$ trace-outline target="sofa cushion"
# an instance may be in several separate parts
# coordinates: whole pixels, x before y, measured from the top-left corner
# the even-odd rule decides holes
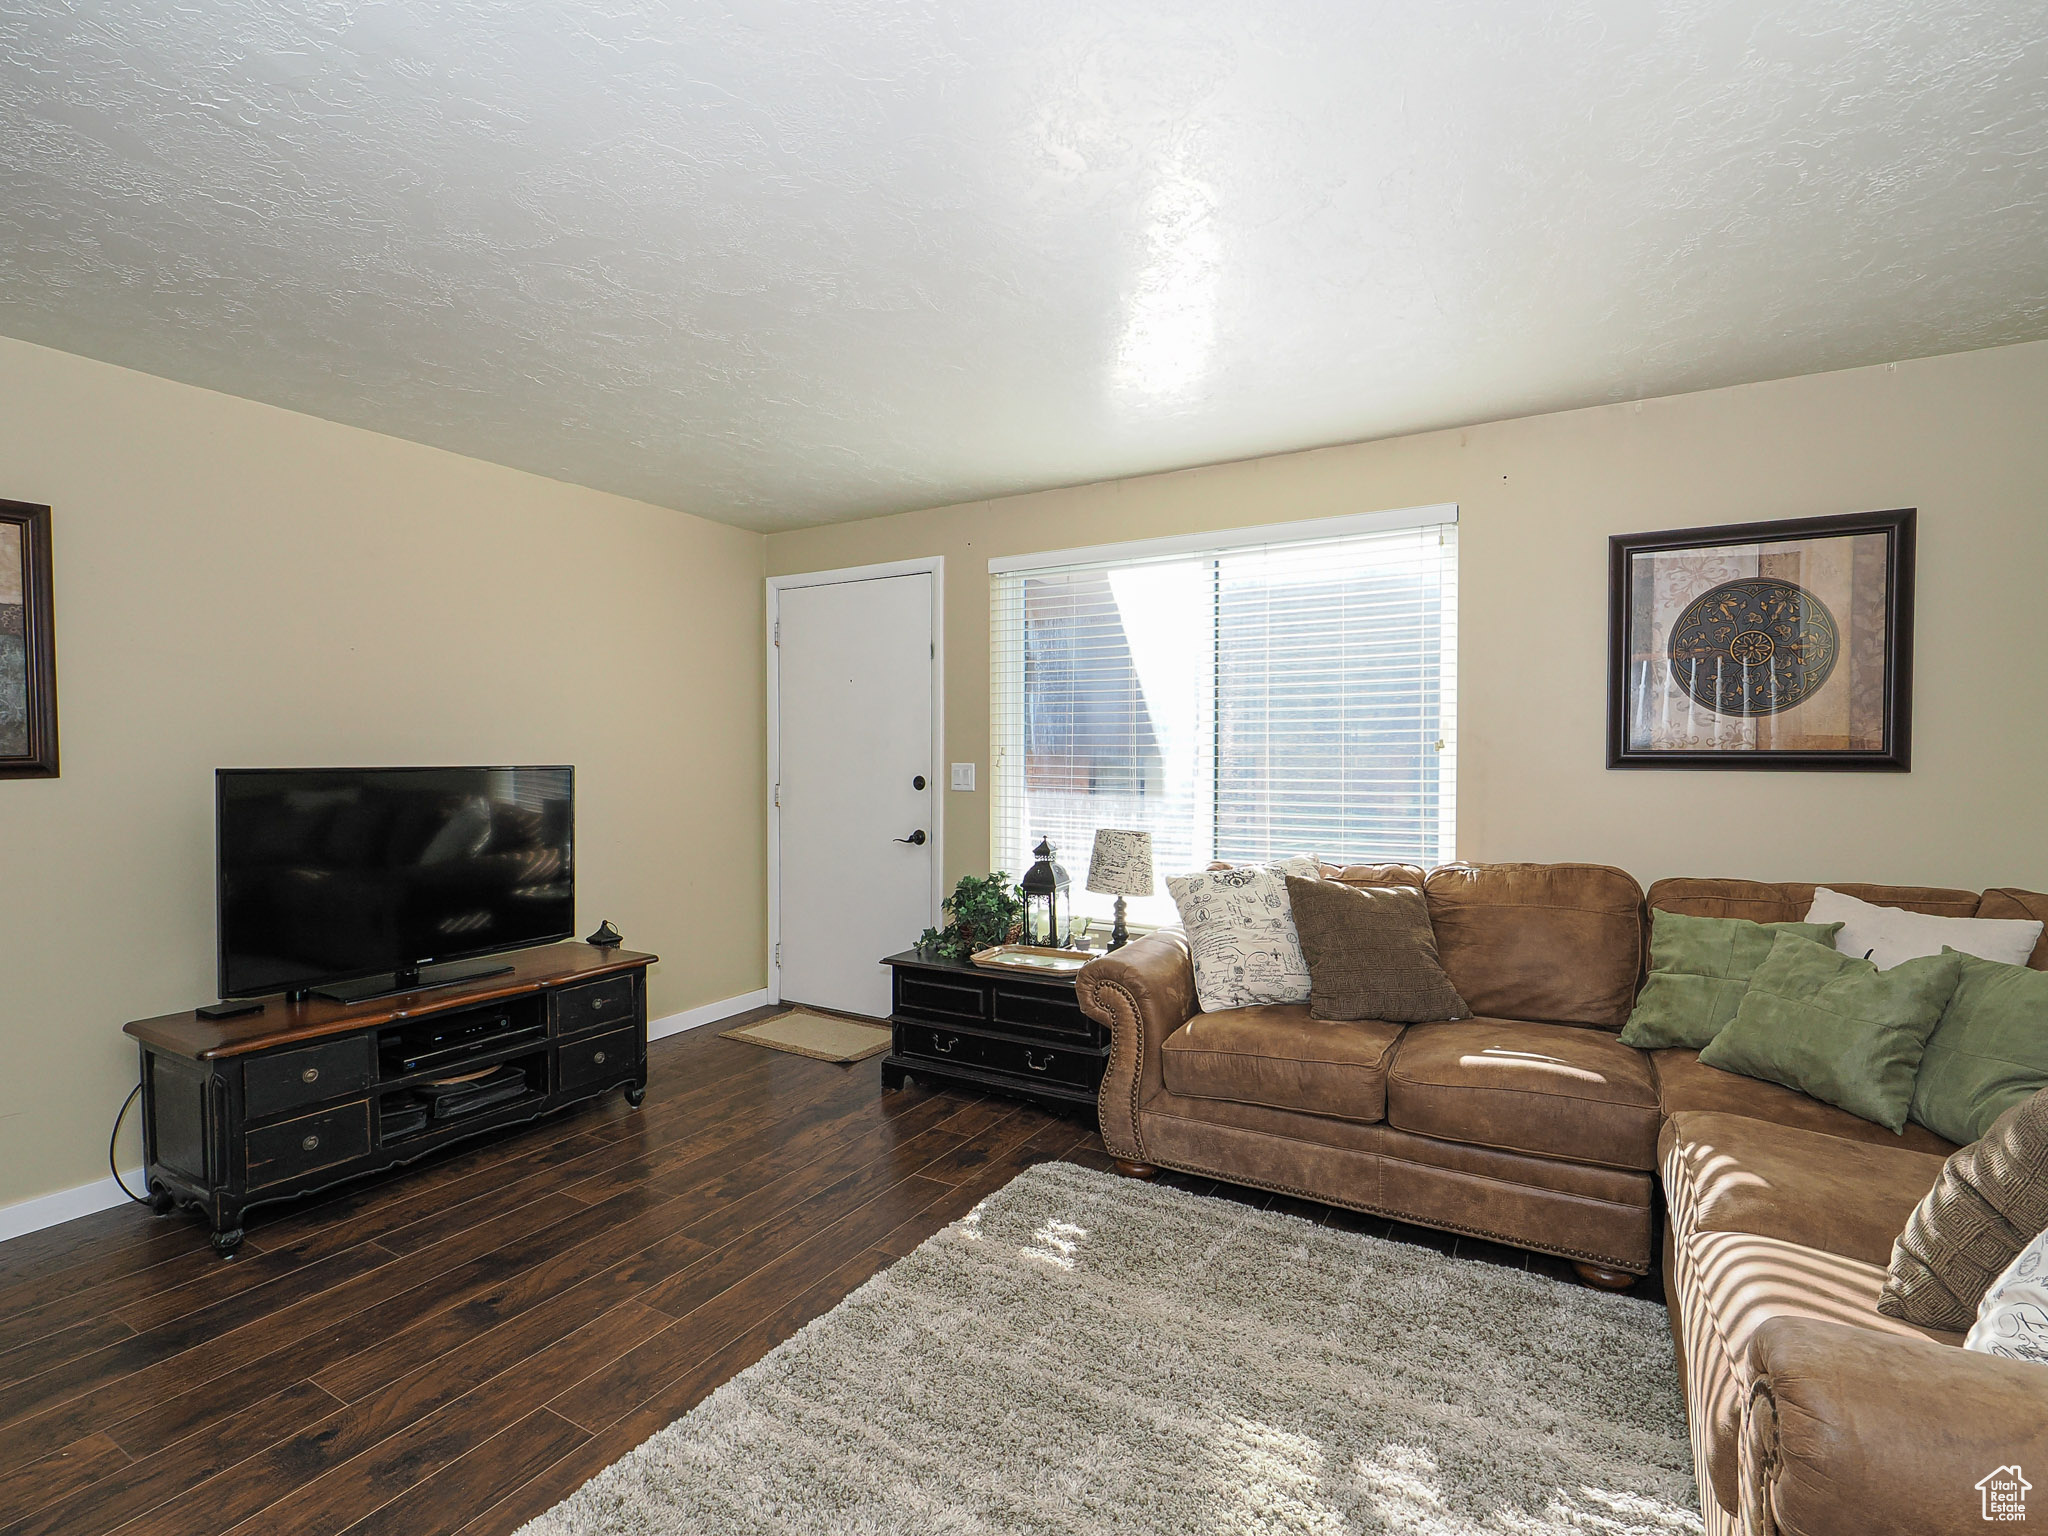
[[[1876,1313],[1890,1237],[1943,1166],[1940,1158],[1889,1144],[1859,1142],[1730,1114],[1681,1112],[1668,1120],[1660,1137],[1660,1166],[1669,1212],[1666,1284],[1676,1306],[1685,1355],[1692,1436],[1716,1500],[1727,1510],[1737,1508],[1737,1458],[1742,1404],[1748,1399],[1747,1347],[1750,1334],[1769,1316],[1817,1317],[1883,1332],[1920,1334],[1960,1343],[1960,1335],[1923,1333]]]
[[[1736,1115],[1686,1111],[1667,1120],[1660,1137],[1660,1162],[1672,1221],[1682,1232],[1727,1231],[1781,1239],[1881,1267],[1890,1262],[1894,1239],[1941,1174],[1945,1162],[1939,1155],[1890,1145],[1856,1141]]]
[[[1334,866],[1325,864],[1320,866],[1321,877],[1352,887],[1365,889],[1398,886],[1421,888],[1427,872],[1420,866],[1397,864]]]
[[[1185,1097],[1222,1100],[1372,1123],[1385,1117],[1387,1066],[1403,1026],[1379,1021],[1324,1021],[1311,1019],[1306,1005],[1276,1003],[1197,1014],[1165,1040],[1161,1049],[1162,1078],[1168,1091]]]
[[[1995,888],[1984,892],[1974,916],[1988,918],[2034,918],[2048,924],[2048,894],[2009,888]],[[2044,927],[2043,935],[2026,963],[2034,969],[2048,971],[2048,927]]]
[[[1412,1025],[1403,1037],[1387,1078],[1387,1119],[1400,1130],[1445,1140],[1640,1171],[1654,1170],[1659,1119],[1648,1059],[1603,1030],[1485,1017],[1463,1021]]]
[[[1430,872],[1424,887],[1441,962],[1455,989],[1474,1013],[1483,1017],[1543,1021],[1619,1030],[1628,1018],[1643,963],[1642,891],[1633,878],[1619,870],[1595,864],[1449,864]]]
[[[1768,882],[1738,879],[1681,877],[1658,880],[1648,889],[1648,907],[1700,916],[1737,917],[1759,922],[1804,921],[1818,885],[1814,882]],[[1978,913],[1979,897],[1974,892],[1945,888],[1826,882],[1828,888],[1870,903],[1941,916],[2025,916],[2020,913]]]
[[[1901,1135],[1784,1086],[1716,1069],[1699,1061],[1699,1052],[1678,1048],[1651,1052],[1660,1111],[1668,1118],[1688,1110],[1715,1111],[1823,1132],[1833,1136],[1945,1156],[1955,1150],[1955,1144],[1910,1121]]]

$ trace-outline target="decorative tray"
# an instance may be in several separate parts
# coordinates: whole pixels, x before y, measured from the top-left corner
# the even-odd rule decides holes
[[[1066,976],[1075,974],[1097,956],[1090,952],[1021,945],[1000,945],[973,953],[970,958],[973,964],[980,967]]]

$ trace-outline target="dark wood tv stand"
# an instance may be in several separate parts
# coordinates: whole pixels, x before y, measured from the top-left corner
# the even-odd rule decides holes
[[[646,971],[655,955],[567,942],[515,953],[501,975],[353,1004],[272,996],[260,1014],[215,1021],[187,1012],[128,1023],[124,1031],[139,1041],[146,1172],[152,1208],[161,1216],[180,1206],[200,1210],[210,1222],[215,1250],[229,1256],[241,1240],[243,1213],[255,1205],[309,1194],[340,1182],[406,1164],[455,1141],[532,1119],[619,1087],[637,1108],[646,1086]],[[459,1117],[420,1120],[417,1089],[439,1078],[506,1065],[525,1074],[525,1091]]]

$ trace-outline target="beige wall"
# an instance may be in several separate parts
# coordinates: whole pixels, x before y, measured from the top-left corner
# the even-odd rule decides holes
[[[1648,880],[1675,873],[2048,887],[2048,802],[2039,779],[2048,755],[2048,342],[1506,422],[770,536],[768,566],[774,575],[934,554],[946,556],[946,724],[950,759],[982,764],[980,793],[948,793],[948,876],[987,868],[988,742],[987,562],[992,556],[1449,501],[1461,505],[1459,853],[1465,858],[1610,861]],[[1608,771],[1604,766],[1607,542],[1612,533],[1903,506],[1920,508],[1914,770],[1909,774]]]
[[[212,770],[218,765],[571,761],[579,775],[579,928],[610,916],[634,945],[666,956],[651,978],[655,1016],[764,985],[762,541],[758,534],[12,341],[0,340],[0,497],[52,505],[62,777],[0,783],[0,1206],[105,1176],[106,1129],[136,1073],[121,1023],[214,996]]]

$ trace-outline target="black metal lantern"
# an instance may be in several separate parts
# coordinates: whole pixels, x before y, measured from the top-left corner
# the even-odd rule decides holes
[[[1072,925],[1069,875],[1065,868],[1053,861],[1056,849],[1043,838],[1034,851],[1037,859],[1019,882],[1024,904],[1024,940],[1030,946],[1065,949],[1069,947]]]

